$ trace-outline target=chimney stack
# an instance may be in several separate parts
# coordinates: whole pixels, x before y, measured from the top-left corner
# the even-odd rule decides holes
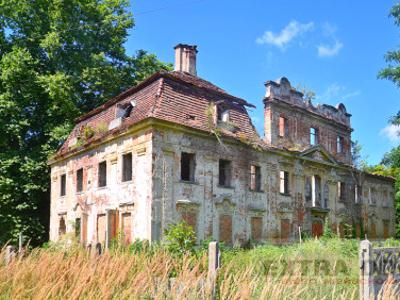
[[[174,47],[175,51],[175,65],[174,69],[175,71],[186,72],[194,76],[197,76],[196,63],[197,47],[196,45],[178,44],[178,45]]]

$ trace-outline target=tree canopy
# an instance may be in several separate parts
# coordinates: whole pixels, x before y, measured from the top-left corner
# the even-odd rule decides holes
[[[61,144],[71,130],[74,118],[92,109],[130,86],[134,85],[161,68],[169,70],[170,66],[162,63],[154,56],[142,50],[131,56],[127,54],[124,45],[128,37],[128,32],[134,25],[133,15],[128,11],[128,0],[0,0],[0,198],[0,244],[15,239],[19,232],[31,239],[35,245],[47,239],[46,229],[49,212],[49,169],[46,163],[48,158]]]

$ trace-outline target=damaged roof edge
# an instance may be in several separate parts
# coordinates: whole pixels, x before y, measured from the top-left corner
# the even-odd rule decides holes
[[[150,84],[154,81],[162,77],[167,77],[173,80],[181,82],[195,86],[198,88],[207,90],[212,92],[217,93],[229,98],[233,101],[241,105],[249,107],[256,108],[256,106],[252,104],[241,98],[236,97],[225,92],[210,88],[202,86],[197,85],[191,82],[186,81],[183,79],[173,75],[172,73],[167,71],[162,70],[155,73],[140,83],[128,89],[107,101],[103,104],[97,107],[91,111],[75,119],[75,123],[78,123],[87,119],[97,114],[121,100],[127,97],[133,93],[145,87]],[[209,82],[197,76],[197,78],[211,85],[217,87]],[[186,74],[190,77],[192,75]]]

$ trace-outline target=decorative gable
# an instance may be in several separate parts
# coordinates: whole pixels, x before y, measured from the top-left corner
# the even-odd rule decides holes
[[[307,158],[320,162],[324,162],[332,164],[337,164],[337,162],[333,156],[320,145],[316,146],[308,149],[302,152],[300,156],[303,157]]]

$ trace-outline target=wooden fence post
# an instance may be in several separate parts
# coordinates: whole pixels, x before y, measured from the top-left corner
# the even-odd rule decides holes
[[[359,281],[360,289],[360,300],[370,300],[371,296],[374,297],[374,290],[373,273],[372,250],[372,244],[367,240],[362,240],[360,246],[359,258],[360,264],[360,283]]]

